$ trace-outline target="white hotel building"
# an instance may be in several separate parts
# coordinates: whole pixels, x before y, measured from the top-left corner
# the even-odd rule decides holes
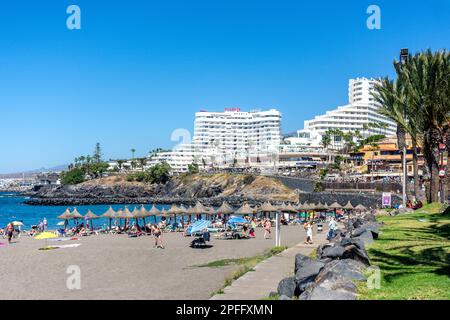
[[[188,165],[194,162],[200,166],[214,164],[215,167],[230,166],[237,161],[241,163],[248,158],[266,157],[270,154],[276,154],[282,139],[281,126],[282,114],[277,110],[273,109],[266,111],[255,110],[248,112],[242,111],[238,108],[229,108],[222,112],[213,112],[203,111],[197,112],[195,116],[194,135],[191,144],[183,144],[176,147],[173,151],[159,154],[151,158],[150,165],[162,161],[169,162],[174,172],[187,172]]]
[[[311,147],[317,147],[321,145],[322,137],[328,129],[338,129],[344,132],[355,131],[357,130],[365,137],[376,134],[382,134],[389,136],[396,134],[396,124],[387,118],[377,113],[380,106],[374,99],[370,93],[374,91],[374,87],[377,80],[364,78],[349,79],[348,95],[349,99],[348,104],[337,108],[322,115],[316,116],[314,119],[305,121],[303,130],[299,130],[296,137],[290,139],[292,143],[299,144]],[[363,126],[371,123],[379,123],[388,125],[385,129],[375,128],[369,128],[365,131]],[[336,141],[337,145],[341,141]]]
[[[273,166],[296,158],[313,155],[317,158],[325,158],[330,154],[329,150],[324,150],[322,143],[322,137],[328,129],[339,129],[344,132],[359,130],[361,134],[366,137],[373,134],[396,135],[396,124],[376,112],[380,106],[374,100],[371,93],[377,80],[364,78],[350,79],[348,91],[349,99],[348,104],[304,122],[304,129],[297,132],[297,136],[283,139],[281,129],[282,116],[279,110],[271,109],[263,112],[258,110],[247,112],[242,111],[238,108],[227,109],[223,112],[213,112],[203,111],[197,112],[195,116],[194,135],[191,143],[177,146],[174,150],[149,157],[149,167],[162,161],[168,162],[175,173],[188,171],[188,165],[196,162],[200,168],[212,165],[217,168],[229,167],[237,161],[239,165],[255,167]],[[371,128],[364,130],[364,125],[374,123],[388,124],[385,129]],[[338,137],[334,137],[334,146],[341,147]]]

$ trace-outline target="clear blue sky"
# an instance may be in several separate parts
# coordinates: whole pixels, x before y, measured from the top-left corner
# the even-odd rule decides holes
[[[53,0],[25,1],[17,0],[1,3],[0,13],[0,172],[12,172],[69,163],[77,156],[92,153],[96,141],[102,144],[106,158],[130,157],[130,148],[137,148],[137,155],[142,156],[155,147],[171,147],[170,134],[176,128],[193,129],[194,113],[201,109],[219,111],[226,107],[239,107],[243,109],[276,107],[283,112],[283,132],[290,132],[303,127],[303,120],[347,102],[347,83],[349,78],[360,76],[373,77],[392,75],[392,62],[401,47],[417,50],[450,48],[450,0],[412,1],[399,0],[283,1],[207,0],[137,1]],[[382,12],[382,29],[374,32],[366,28],[366,9],[371,4],[380,5]],[[66,7],[71,4],[79,5],[82,12],[82,29],[73,31],[66,29]]]

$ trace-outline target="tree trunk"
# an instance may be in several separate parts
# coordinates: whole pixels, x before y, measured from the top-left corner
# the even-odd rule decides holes
[[[420,184],[418,170],[418,153],[417,140],[414,138],[412,138],[413,148],[413,165],[414,185],[414,193],[416,200],[419,200],[420,192]]]
[[[447,163],[445,172],[445,176],[443,180],[443,193],[442,197],[445,203],[446,201],[447,203],[448,196],[448,192],[450,185],[450,164],[449,160],[450,148],[450,129],[446,129],[446,133],[444,136],[444,143],[446,148],[447,154]]]
[[[424,137],[424,142],[423,153],[425,157],[427,164],[428,169],[430,176],[430,183],[429,188],[427,194],[427,200],[429,203],[436,202],[439,200],[438,194],[440,181],[439,174],[439,155],[440,157],[439,145],[442,140],[441,132],[437,129],[430,129],[425,132]]]

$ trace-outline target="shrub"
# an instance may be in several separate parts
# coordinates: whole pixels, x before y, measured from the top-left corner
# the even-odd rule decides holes
[[[247,185],[251,184],[256,178],[254,177],[256,176],[250,175],[246,175],[243,180],[244,184]]]
[[[63,172],[61,175],[61,183],[64,185],[75,185],[84,182],[85,171],[81,168],[74,168],[67,172]]]

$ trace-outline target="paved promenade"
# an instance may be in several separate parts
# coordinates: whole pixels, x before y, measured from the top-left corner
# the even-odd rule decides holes
[[[294,275],[295,255],[300,254],[309,255],[321,244],[327,242],[326,237],[326,230],[321,233],[314,235],[314,245],[307,245],[302,242],[288,249],[283,252],[260,263],[254,269],[255,271],[248,272],[236,280],[229,286],[224,289],[224,294],[218,294],[213,296],[210,300],[260,300],[268,297],[271,292],[276,292],[279,283],[283,278]]]

